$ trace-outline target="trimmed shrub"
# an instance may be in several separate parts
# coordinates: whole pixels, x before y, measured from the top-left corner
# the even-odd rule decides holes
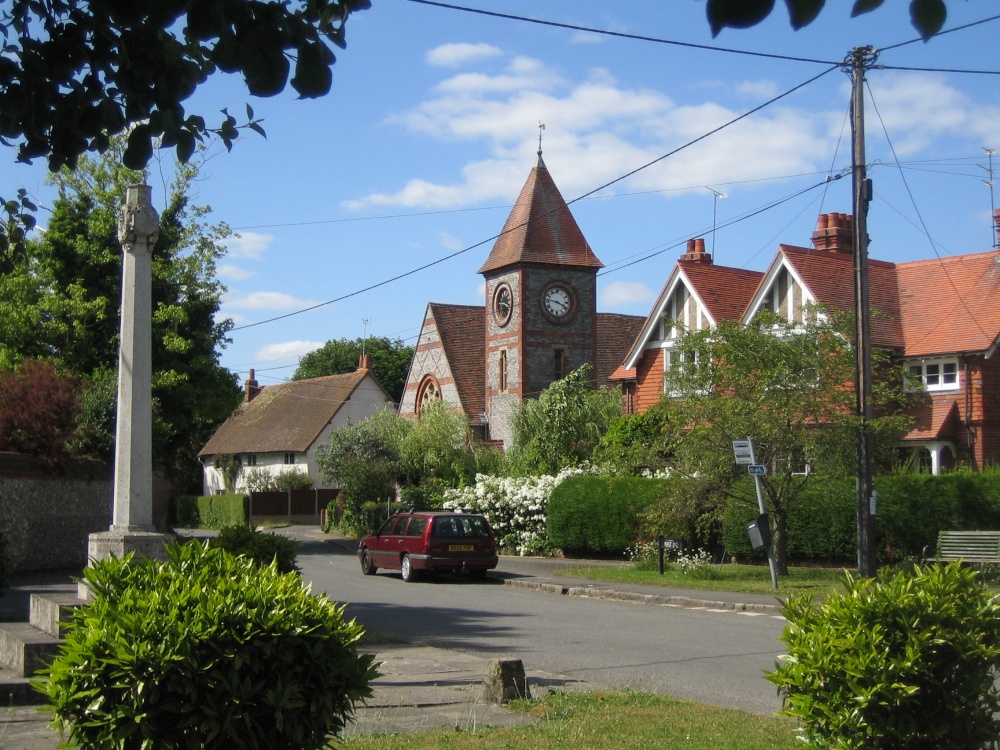
[[[207,541],[210,548],[221,548],[233,555],[246,557],[259,567],[268,567],[273,561],[280,573],[287,573],[299,570],[296,564],[298,544],[295,540],[272,533],[264,533],[243,525],[222,527],[217,536]]]
[[[305,490],[312,489],[314,484],[314,480],[306,474],[293,469],[289,469],[278,473],[274,476],[271,489],[279,491]]]
[[[547,531],[550,544],[566,551],[576,553],[592,552],[602,554],[622,554],[637,542],[641,511],[664,496],[668,488],[667,480],[626,477],[577,476],[566,479],[554,489],[549,499],[547,510]]]
[[[343,610],[323,596],[312,596],[296,574],[280,574],[275,565],[259,568],[250,559],[234,557],[224,551],[193,543],[170,546],[166,563],[147,559],[109,558],[83,571],[95,599],[75,612],[64,645],[38,687],[48,695],[57,724],[84,750],[102,748],[310,749],[323,747],[331,735],[339,734],[353,714],[354,704],[370,695],[374,656],[356,653],[362,627],[343,620]]]
[[[784,696],[783,714],[801,720],[803,738],[808,746],[852,750],[924,750],[967,750],[984,747],[1000,734],[1000,700],[993,679],[1000,666],[1000,604],[976,581],[976,571],[952,564],[891,572],[886,568],[875,580],[845,577],[845,593],[834,593],[818,609],[807,595],[787,599],[783,612],[789,623],[782,636],[789,649],[776,670],[766,676]]]
[[[170,507],[171,511],[170,516],[173,527],[219,529],[234,525],[249,525],[249,496],[241,494],[235,495],[185,496],[180,496],[171,499]]]

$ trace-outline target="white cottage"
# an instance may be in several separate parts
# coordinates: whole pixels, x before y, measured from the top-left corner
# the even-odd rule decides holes
[[[216,432],[199,453],[203,468],[203,491],[206,495],[224,492],[224,483],[214,459],[220,455],[238,455],[245,471],[251,468],[262,469],[274,475],[292,469],[312,477],[315,488],[331,488],[322,479],[316,463],[316,449],[329,441],[331,433],[349,422],[356,423],[388,408],[395,408],[395,403],[370,371],[368,357],[363,356],[357,372],[289,382],[260,388],[251,369],[246,385],[245,400],[236,411]]]

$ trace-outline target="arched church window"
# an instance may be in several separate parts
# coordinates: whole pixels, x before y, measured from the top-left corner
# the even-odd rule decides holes
[[[439,386],[435,378],[431,375],[427,375],[423,380],[418,390],[417,407],[418,416],[424,409],[424,408],[433,402],[440,401],[442,397]]]

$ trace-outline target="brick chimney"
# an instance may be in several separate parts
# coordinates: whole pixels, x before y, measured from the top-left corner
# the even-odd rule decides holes
[[[843,213],[819,214],[816,230],[812,233],[812,241],[816,250],[822,250],[831,252],[851,254],[853,250],[853,216]]]
[[[371,369],[370,355],[366,354],[362,354],[359,359],[359,363],[358,370],[367,370]]]
[[[1000,207],[994,210],[993,216],[995,236],[994,241],[994,248],[1000,248]]]
[[[680,261],[701,263],[712,264],[713,260],[710,254],[706,252],[704,238],[697,238],[688,240],[685,254],[680,255]]]
[[[245,402],[249,403],[251,401],[264,389],[259,385],[255,378],[255,371],[250,369],[248,378],[245,382]]]

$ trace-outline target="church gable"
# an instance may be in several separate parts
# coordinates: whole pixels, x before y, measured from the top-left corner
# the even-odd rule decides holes
[[[484,308],[476,306],[447,305],[431,303],[427,308],[399,410],[399,415],[414,418],[419,415],[421,405],[429,400],[440,399],[453,408],[461,409],[473,423],[478,421],[482,410],[482,375],[484,364],[483,348],[484,332],[483,322]]]

